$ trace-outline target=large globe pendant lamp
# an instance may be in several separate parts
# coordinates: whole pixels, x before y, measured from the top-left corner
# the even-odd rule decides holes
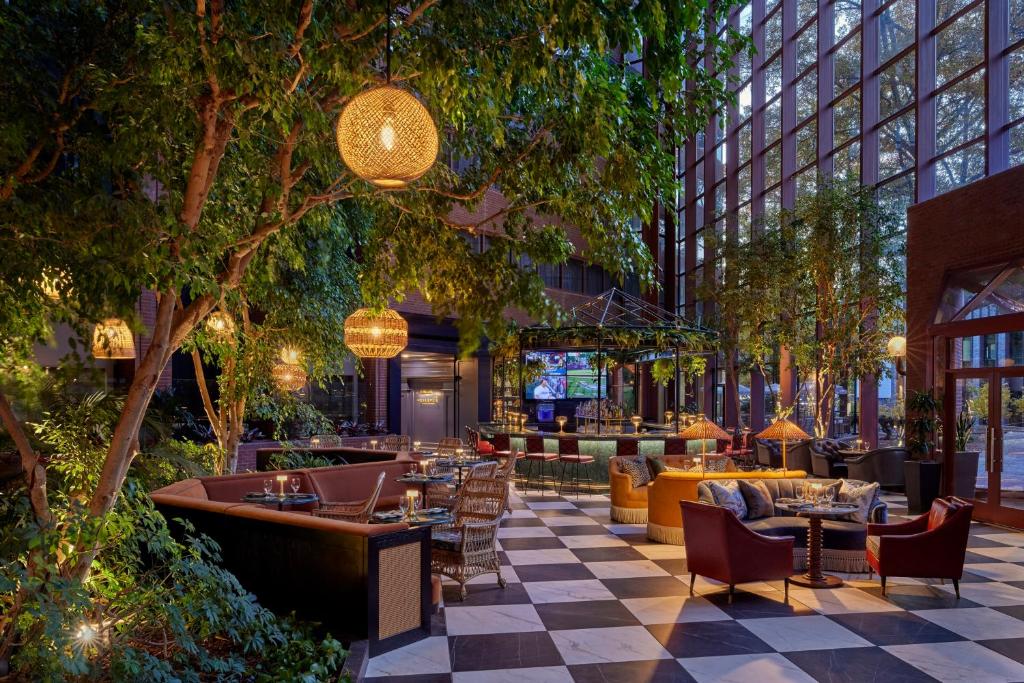
[[[271,377],[276,387],[282,392],[295,392],[300,390],[307,384],[308,376],[301,364],[302,358],[301,352],[297,348],[290,346],[284,346],[279,353],[280,362],[273,366],[271,370]]]
[[[206,329],[213,338],[220,342],[230,343],[234,341],[236,332],[236,327],[234,322],[230,315],[223,311],[216,311],[209,316],[206,322]]]
[[[135,359],[136,355],[133,335],[126,322],[119,318],[107,318],[95,327],[93,336],[92,353],[95,358],[109,360]]]
[[[359,358],[392,358],[399,354],[408,344],[408,324],[398,313],[388,308],[379,313],[362,307],[346,318],[344,329],[344,339],[346,346]]]
[[[412,93],[390,83],[390,54],[391,14],[388,2],[387,15],[386,60],[386,84],[369,89],[353,97],[346,105],[339,116],[336,133],[338,147],[343,160],[353,173],[379,187],[391,189],[401,188],[425,174],[435,162],[439,151],[439,141],[436,126],[428,110]]]

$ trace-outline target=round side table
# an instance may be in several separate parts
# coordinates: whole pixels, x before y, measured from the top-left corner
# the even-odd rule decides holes
[[[776,502],[776,507],[782,510],[794,513],[798,516],[808,517],[807,557],[808,565],[806,574],[791,577],[790,582],[796,585],[816,589],[828,589],[843,586],[843,580],[836,576],[822,572],[822,523],[823,519],[838,517],[856,510],[856,505],[847,503],[815,504],[796,501],[797,502]]]

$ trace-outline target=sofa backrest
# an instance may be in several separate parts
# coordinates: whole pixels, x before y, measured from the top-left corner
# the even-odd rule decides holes
[[[289,477],[298,476],[300,480],[299,492],[306,493],[314,493],[308,477],[303,470],[275,470],[266,472],[256,472],[206,477],[200,478],[209,500],[230,503],[240,503],[247,493],[262,493],[264,480],[269,479],[273,481],[273,493],[280,493],[280,484],[275,477],[282,475]],[[286,481],[285,486],[285,492],[292,492],[289,485]]]
[[[398,461],[376,462],[308,469],[303,471],[310,479],[313,491],[325,502],[355,502],[368,498],[374,488],[379,472],[385,472],[385,480],[379,501],[403,495],[408,485],[395,481],[413,467],[411,461],[397,460]]]

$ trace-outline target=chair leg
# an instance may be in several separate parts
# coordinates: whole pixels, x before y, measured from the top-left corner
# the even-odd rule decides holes
[[[691,571],[691,575],[689,589],[689,593],[692,597],[694,594],[694,585],[695,583],[696,573]]]
[[[729,584],[728,593],[728,604],[732,604],[735,590],[734,584]]]
[[[560,460],[561,465],[561,469],[558,486],[557,487],[557,494],[561,497],[564,483],[564,479],[566,472],[566,464]],[[554,467],[554,461],[552,461],[552,467]]]
[[[579,500],[580,492],[580,487],[579,470],[580,464],[577,460],[574,464],[574,483],[575,493],[577,501]]]
[[[957,600],[961,599],[960,598],[959,579],[953,579],[952,582],[953,583],[956,597]]]
[[[884,576],[880,576],[880,580],[882,592],[882,597],[886,596],[886,577]]]
[[[789,595],[790,581],[788,577],[784,579],[784,602],[788,604],[789,599]]]

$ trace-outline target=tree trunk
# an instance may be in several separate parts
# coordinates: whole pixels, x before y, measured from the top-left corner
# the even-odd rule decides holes
[[[5,394],[0,390],[0,420],[17,447],[20,455],[23,474],[25,479],[31,505],[37,524],[41,527],[47,526],[52,523],[52,515],[49,508],[46,492],[46,470],[39,462],[38,456],[32,447]]]

